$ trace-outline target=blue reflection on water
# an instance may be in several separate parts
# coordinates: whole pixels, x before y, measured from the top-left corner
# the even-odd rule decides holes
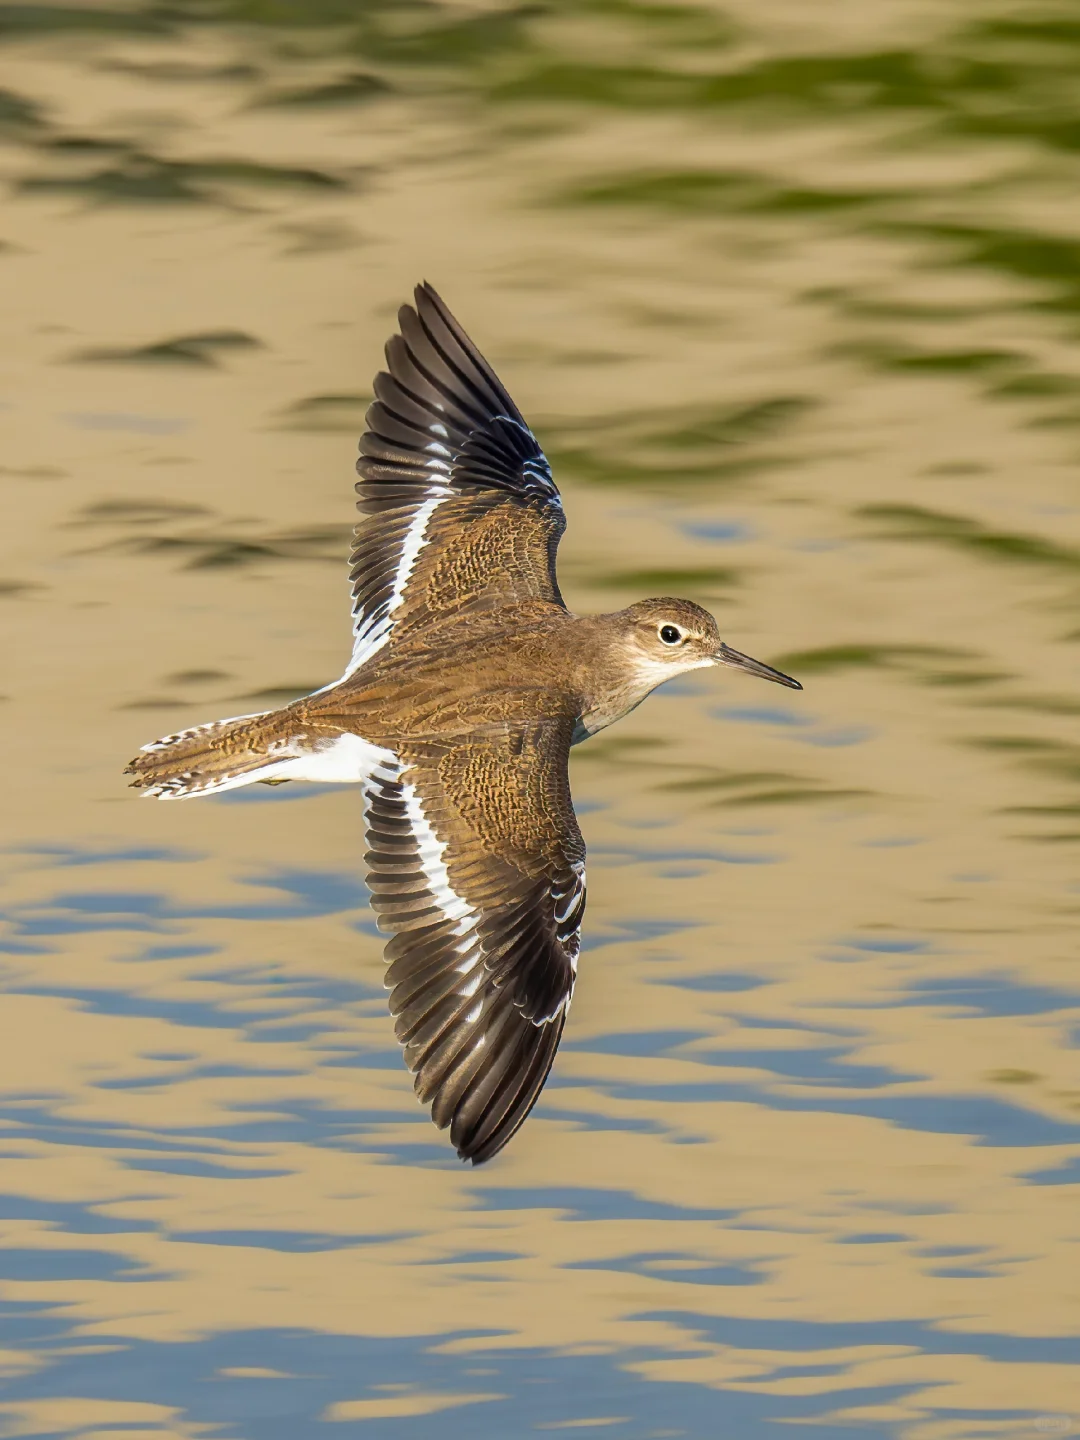
[[[660,867],[684,866],[688,863],[706,865],[710,864],[753,865],[778,863],[780,857],[774,853],[718,849],[687,851],[666,851],[639,849],[596,848],[592,853],[594,859],[612,866],[635,864],[643,864],[649,868],[650,874],[655,875]],[[682,872],[676,872],[675,879]],[[670,873],[665,869],[661,873]]]
[[[591,1083],[602,1092],[616,1098],[699,1104],[738,1102],[757,1104],[777,1110],[845,1114],[885,1120],[904,1128],[933,1133],[970,1135],[979,1143],[1000,1147],[1058,1145],[1080,1142],[1080,1122],[1059,1120],[990,1097],[925,1094],[860,1097],[848,1097],[824,1090],[811,1096],[794,1095],[749,1084],[705,1081],[664,1084],[652,1084],[594,1079]]]
[[[878,1386],[844,1384],[852,1365],[844,1358],[799,1359],[803,1352],[877,1345],[909,1348],[916,1354],[970,1354],[1005,1360],[1071,1364],[1074,1340],[938,1332],[919,1322],[823,1324],[801,1321],[711,1317],[680,1311],[638,1317],[675,1326],[687,1337],[681,1347],[633,1346],[611,1353],[563,1354],[549,1350],[484,1345],[498,1332],[467,1330],[439,1335],[374,1337],[295,1329],[253,1329],[212,1334],[188,1341],[156,1342],[98,1333],[93,1354],[60,1314],[42,1305],[9,1303],[0,1308],[0,1340],[47,1356],[43,1369],[7,1380],[5,1400],[18,1406],[48,1395],[154,1404],[176,1410],[185,1425],[209,1427],[224,1440],[295,1440],[320,1432],[332,1406],[353,1400],[385,1400],[388,1394],[489,1395],[491,1400],[441,1409],[435,1417],[336,1420],[333,1435],[360,1440],[394,1440],[435,1433],[448,1440],[515,1436],[550,1427],[581,1426],[618,1416],[621,1423],[605,1427],[626,1440],[673,1434],[688,1440],[714,1440],[721,1434],[742,1440],[789,1440],[793,1422],[829,1440],[837,1434],[832,1412],[860,1405],[884,1406],[928,1390],[930,1383]],[[773,1367],[761,1379],[774,1386],[796,1377],[836,1377],[836,1385],[795,1394],[648,1379],[640,1371],[650,1361],[701,1354],[702,1341],[773,1353]],[[882,1440],[880,1422],[844,1421],[846,1440]],[[1007,1413],[988,1409],[973,1413],[987,1422]],[[922,1400],[918,1410],[927,1417],[937,1413]]]
[[[317,1232],[246,1229],[216,1229],[203,1231],[169,1231],[168,1240],[182,1243],[206,1244],[268,1250],[281,1253],[314,1253],[355,1248],[400,1239],[404,1235],[372,1234],[337,1234]]]
[[[836,1046],[785,1050],[727,1049],[703,1050],[696,1049],[686,1057],[695,1061],[717,1066],[741,1067],[771,1071],[778,1076],[805,1084],[822,1085],[836,1085],[847,1088],[873,1089],[921,1078],[884,1067],[848,1062],[845,1057],[851,1053],[850,1048]]]
[[[236,966],[226,969],[206,972],[199,978],[213,983],[250,989],[264,989],[269,986],[274,999],[294,996],[335,1007],[350,1004],[376,996],[385,997],[385,988],[380,984],[372,984],[352,975],[346,977],[327,973],[293,973],[284,967],[251,966],[244,968]]]
[[[22,1101],[11,1100],[0,1106],[0,1121],[5,1127],[9,1137],[32,1138],[54,1144],[167,1152],[190,1152],[194,1144],[220,1154],[224,1145],[202,1127],[192,1133],[193,1138],[184,1138],[184,1131],[150,1131],[83,1117],[71,1118],[58,1114],[36,1098]]]
[[[141,959],[151,960],[185,958],[195,958],[219,952],[220,947],[212,945],[182,945],[171,945],[148,946],[138,955],[132,957],[133,961]]]
[[[613,1354],[565,1355],[538,1349],[483,1348],[486,1332],[387,1338],[281,1329],[228,1332],[185,1342],[147,1342],[99,1334],[96,1341],[117,1347],[86,1355],[66,1333],[61,1319],[35,1307],[8,1306],[9,1327],[24,1344],[31,1338],[50,1353],[45,1370],[15,1378],[6,1389],[9,1404],[52,1394],[149,1403],[176,1409],[188,1425],[211,1427],[226,1440],[291,1440],[312,1434],[334,1404],[360,1399],[385,1400],[388,1394],[491,1395],[488,1401],[439,1410],[437,1420],[422,1417],[419,1427],[397,1418],[340,1419],[334,1425],[335,1436],[393,1440],[437,1432],[445,1440],[476,1440],[477,1434],[503,1437],[618,1415],[626,1420],[610,1429],[629,1440],[672,1431],[691,1440],[715,1440],[718,1430],[751,1440],[787,1440],[791,1419],[809,1420],[855,1398],[886,1403],[914,1387],[837,1389],[822,1397],[793,1397],[719,1391],[704,1385],[648,1381],[628,1367],[665,1355],[644,1346]],[[856,1424],[844,1429],[853,1440],[868,1440],[880,1433]],[[445,1341],[476,1342],[465,1354],[443,1352]],[[255,1369],[276,1371],[271,1379],[242,1374]]]
[[[1033,1184],[1044,1185],[1063,1185],[1080,1184],[1080,1155],[1076,1155],[1063,1165],[1027,1173],[1022,1177]]]
[[[924,1258],[952,1258],[983,1253],[985,1247],[981,1246],[955,1245],[927,1245],[918,1247],[916,1253]]]
[[[157,1228],[154,1222],[104,1214],[87,1204],[44,1200],[33,1197],[10,1194],[0,1194],[0,1219],[31,1220],[71,1234],[100,1234],[150,1232]],[[127,1196],[109,1203],[127,1203]]]
[[[117,1156],[118,1162],[131,1170],[204,1178],[223,1179],[255,1179],[278,1178],[294,1173],[288,1169],[276,1168],[258,1168],[224,1165],[191,1157],[159,1158]]]
[[[8,993],[42,996],[56,996],[76,1001],[83,1008],[91,1013],[163,1020],[179,1026],[236,1029],[260,1013],[269,1016],[279,1014],[276,1009],[259,1012],[256,1007],[246,1010],[228,1011],[208,1002],[159,999],[126,991],[108,989],[92,990],[68,986],[16,985],[9,988]]]
[[[637,1254],[600,1259],[593,1259],[569,1263],[564,1268],[572,1270],[587,1270],[634,1274],[642,1277],[674,1282],[718,1286],[745,1286],[761,1284],[768,1278],[762,1271],[738,1264],[702,1264],[699,1257],[676,1252],[646,1252]],[[677,1262],[674,1266],[663,1262]]]
[[[943,1267],[939,1268],[926,1270],[926,1274],[934,1278],[956,1279],[999,1278],[1002,1272],[1000,1268],[984,1267]]]
[[[640,1118],[627,1115],[619,1116],[561,1107],[547,1112],[550,1118],[556,1118],[561,1122],[567,1122],[591,1132],[620,1132],[646,1134],[669,1134],[669,1128],[654,1118]],[[578,1089],[582,1089],[582,1081],[571,1077],[561,1077],[556,1073],[546,1083],[544,1094]]]
[[[903,1242],[909,1238],[902,1233],[894,1232],[863,1232],[837,1237],[837,1243],[854,1245],[873,1244],[887,1244]]]
[[[288,868],[250,879],[244,883],[283,891],[294,896],[305,908],[304,915],[321,915],[367,907],[371,893],[358,874]]]
[[[930,1004],[942,1004],[964,1008],[982,1016],[1009,1017],[1049,1013],[1080,1006],[1080,994],[1036,985],[1020,983],[1006,974],[991,975],[970,975],[921,979],[913,985],[907,997],[890,1001],[895,1005],[912,1006]]]
[[[764,978],[731,972],[684,976],[661,975],[654,978],[653,983],[669,984],[684,989],[707,992],[734,993],[757,989],[771,982]]]
[[[162,1073],[100,1080],[95,1083],[95,1088],[103,1090],[136,1090],[161,1089],[176,1084],[179,1079],[188,1080],[227,1078],[285,1078],[294,1077],[302,1072],[296,1068],[275,1068],[218,1064],[191,1067],[179,1075],[174,1071],[166,1071]]]
[[[203,854],[166,847],[120,847],[98,849],[73,847],[62,845],[35,845],[21,848],[21,854],[43,857],[59,867],[76,867],[110,863],[149,862],[185,863],[203,859]]]
[[[702,1220],[730,1219],[739,1215],[741,1211],[729,1209],[701,1209],[646,1199],[631,1192],[583,1187],[499,1187],[491,1185],[473,1188],[478,1208],[489,1210],[554,1209],[567,1211],[569,1220]]]
[[[1075,1364],[1075,1336],[1014,1335],[991,1332],[968,1332],[953,1328],[945,1330],[917,1320],[846,1321],[812,1321],[788,1318],[761,1318],[703,1315],[692,1312],[647,1312],[634,1317],[641,1320],[666,1322],[688,1332],[687,1338],[706,1338],[713,1343],[743,1349],[760,1349],[778,1351],[812,1351],[874,1345],[911,1348],[915,1352],[937,1355],[971,1355],[1004,1362]]]
[[[326,1035],[341,1036],[333,1016],[334,998],[318,994],[314,987],[284,992],[297,1002],[292,1015],[283,1015],[279,1005],[265,1003],[278,994],[253,995],[246,1003],[230,1000],[226,1007],[206,1001],[191,1001],[154,997],[116,990],[96,990],[23,984],[10,987],[9,993],[61,997],[74,1000],[91,1013],[161,1020],[184,1028],[241,1030],[251,1043],[269,1043],[312,1039]],[[378,993],[371,986],[348,987],[349,1001],[368,1000]],[[387,1062],[365,1056],[357,1045],[348,1051],[357,1064],[380,1067]],[[303,1019],[305,1009],[317,1013],[322,1018]],[[254,1065],[248,1073],[267,1073],[262,1066]]]
[[[840,939],[837,943],[849,948],[872,954],[904,954],[925,953],[930,947],[927,941],[914,938],[854,937]]]
[[[482,1265],[516,1261],[528,1258],[525,1254],[518,1252],[488,1250],[482,1251],[462,1252],[448,1256],[438,1257],[414,1263],[425,1265]]]
[[[700,1037],[705,1032],[684,1030],[665,1030],[622,1033],[611,1033],[577,1041],[563,1042],[562,1051],[570,1053],[577,1052],[635,1057],[652,1056],[671,1050],[675,1046]]]
[[[329,797],[333,791],[333,787],[325,784],[292,781],[280,787],[266,787],[257,783],[200,798],[200,803],[225,806],[260,804],[274,805]]]
[[[758,724],[796,728],[808,727],[814,723],[813,719],[803,712],[779,706],[742,706],[718,707],[709,711],[713,718],[739,723]]]
[[[69,984],[50,984],[14,979],[5,986],[6,993],[58,997],[74,1001],[91,1013],[162,1020],[178,1026],[212,1029],[240,1029],[252,1041],[275,1041],[325,1035],[340,1036],[334,1017],[349,1008],[384,1001],[386,992],[378,973],[369,981],[355,974],[291,973],[285,968],[256,964],[245,967],[235,966],[200,973],[197,979],[226,988],[212,999],[193,1000],[152,995],[128,989],[82,987]],[[215,953],[213,946],[152,947],[133,959],[194,958]],[[283,1012],[282,1000],[293,1002],[291,1012]]]
[[[708,1031],[666,1030],[606,1034],[563,1044],[563,1051],[640,1058],[672,1056],[711,1066],[767,1070],[780,1077],[806,1084],[839,1086],[850,1089],[873,1089],[923,1078],[888,1068],[849,1062],[846,1058],[851,1052],[852,1046],[810,1046],[792,1049],[684,1048],[691,1042],[703,1037]]]
[[[822,748],[841,748],[860,744],[873,737],[876,732],[872,727],[864,725],[852,725],[805,733],[795,737],[802,743]]]
[[[755,538],[755,532],[750,526],[742,522],[734,521],[708,520],[710,521],[693,521],[684,523],[678,527],[682,533],[690,537],[711,541],[715,543],[734,543],[745,542]]]
[[[709,712],[711,718],[732,723],[784,728],[792,732],[790,738],[802,743],[824,748],[839,748],[859,744],[871,738],[875,732],[872,727],[865,725],[852,725],[818,728],[818,719],[804,712],[786,706],[730,706],[713,708]]]
[[[236,1105],[226,1112],[236,1118],[225,1123],[147,1130],[79,1117],[60,1116],[41,1101],[0,1105],[0,1121],[8,1138],[41,1141],[56,1145],[115,1150],[129,1167],[167,1170],[176,1173],[219,1173],[230,1176],[257,1173],[241,1168],[246,1160],[266,1158],[259,1150],[243,1151],[236,1147],[299,1144],[309,1147],[361,1152],[383,1152],[378,1126],[411,1127],[422,1144],[433,1139],[430,1123],[414,1102],[403,1066],[401,1070],[401,1108],[327,1108],[303,1100],[275,1096],[270,1105]],[[454,1156],[444,1142],[437,1147],[439,1154]]]
[[[99,890],[88,892],[61,892],[47,904],[17,905],[3,917],[12,925],[15,935],[60,935],[104,929],[167,930],[171,921],[212,918],[256,920],[306,918],[364,909],[370,894],[357,875],[287,869],[241,880],[244,885],[283,892],[290,900],[249,904],[236,901],[224,904],[182,903],[160,892]]]
[[[85,1281],[134,1282],[162,1279],[162,1273],[139,1265],[131,1259],[108,1251],[43,1248],[14,1248],[0,1247],[0,1280],[16,1282]]]
[[[582,951],[594,950],[616,943],[646,941],[664,937],[696,926],[701,922],[689,920],[673,920],[625,919],[615,920],[605,917],[602,922],[603,928],[584,935],[581,947]]]

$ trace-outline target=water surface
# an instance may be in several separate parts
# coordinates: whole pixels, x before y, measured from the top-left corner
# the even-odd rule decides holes
[[[0,1303],[4,1433],[47,1437],[502,1437],[582,1428],[640,1440],[833,1436],[960,1440],[1080,1433],[1075,1383],[1080,1116],[1077,846],[1080,842],[1080,558],[1076,19],[1069,7],[883,1],[873,6],[556,0],[525,7],[177,0],[173,5],[13,5],[0,12],[0,274],[4,281],[0,715],[7,740],[0,896]],[[189,723],[278,704],[339,674],[348,645],[344,562],[355,442],[394,309],[421,276],[438,285],[501,372],[551,455],[570,517],[561,570],[572,607],[610,610],[646,593],[686,593],[713,609],[729,642],[804,679],[794,700],[734,674],[683,680],[573,756],[571,775],[590,855],[590,912],[581,981],[557,1069],[525,1131],[489,1168],[464,1170],[415,1104],[386,1016],[378,941],[365,901],[357,796],[292,785],[173,807],[136,803],[118,772],[139,743]]]

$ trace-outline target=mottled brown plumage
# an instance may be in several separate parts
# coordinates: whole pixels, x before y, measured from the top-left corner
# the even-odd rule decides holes
[[[613,615],[578,617],[565,609],[556,579],[555,554],[565,523],[560,499],[541,449],[506,391],[430,286],[420,286],[387,347],[388,371],[378,375],[358,464],[359,524],[351,558],[355,634],[352,661],[340,681],[277,711],[210,723],[149,744],[129,766],[133,785],[161,798],[188,798],[258,781],[353,780],[363,785],[371,904],[391,939],[386,950],[390,1007],[417,1093],[463,1157],[479,1164],[500,1150],[528,1115],[549,1072],[573,994],[585,901],[584,846],[574,813],[566,770],[570,746],[619,719],[667,678],[697,668],[726,663],[798,689],[798,683],[722,644],[713,617],[689,600],[645,600]]]

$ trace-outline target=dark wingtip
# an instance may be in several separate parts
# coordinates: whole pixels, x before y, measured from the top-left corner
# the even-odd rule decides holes
[[[452,331],[460,328],[442,297],[433,285],[425,279],[414,288],[414,302],[417,314],[422,322],[426,313],[429,317],[433,311]],[[466,338],[462,337],[468,347],[473,343]]]
[[[445,305],[435,287],[425,279],[414,287],[414,301],[418,310],[423,301],[433,302],[437,307],[445,309]]]

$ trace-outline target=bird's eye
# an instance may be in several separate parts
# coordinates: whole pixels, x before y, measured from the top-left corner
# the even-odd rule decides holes
[[[675,626],[670,624],[666,624],[659,629],[659,637],[664,644],[671,645],[678,644],[683,637],[682,632]]]

